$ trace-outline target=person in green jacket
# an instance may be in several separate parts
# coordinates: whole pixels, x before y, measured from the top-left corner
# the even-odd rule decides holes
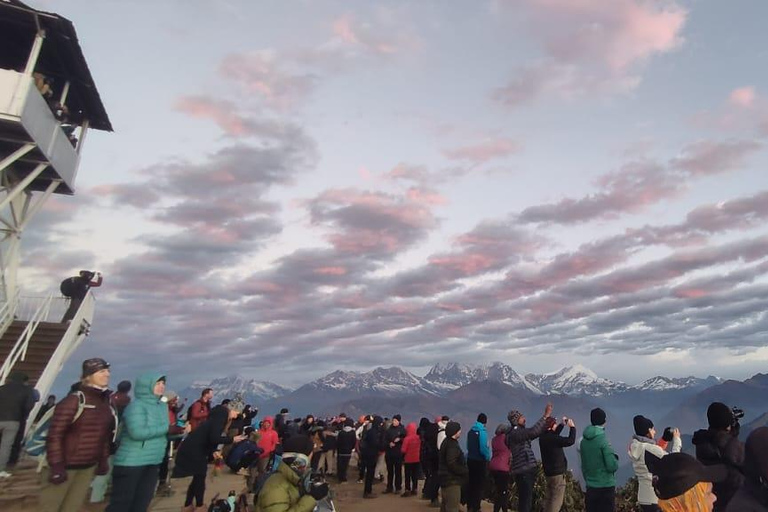
[[[170,424],[167,406],[161,399],[165,391],[166,379],[159,373],[147,373],[138,378],[134,387],[134,398],[125,410],[120,428],[119,447],[114,457],[112,492],[109,505],[105,512],[146,512],[154,494],[159,474],[159,466],[163,459],[167,443],[167,436],[185,432],[183,428]]]
[[[586,482],[586,491],[585,504],[586,512],[615,512],[615,474],[618,469],[618,457],[611,446],[605,434],[606,413],[601,409],[596,407],[590,413],[591,425],[586,428],[579,446],[582,473]]]
[[[294,452],[287,452],[283,454],[282,459],[275,473],[268,478],[258,495],[255,505],[255,512],[312,512],[315,508],[317,501],[326,497],[328,493],[328,483],[314,485],[310,482],[311,470],[310,459],[306,454]]]

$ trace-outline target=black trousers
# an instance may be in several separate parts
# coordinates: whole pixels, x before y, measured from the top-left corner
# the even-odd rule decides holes
[[[615,508],[615,487],[599,488],[593,488],[587,487],[585,499],[585,506],[586,512],[614,512]]]
[[[404,463],[405,471],[405,487],[406,491],[411,491],[415,493],[418,489],[418,485],[419,469],[420,463],[416,462],[416,463]]]
[[[202,507],[204,501],[205,487],[206,473],[194,475],[192,480],[188,487],[186,496],[185,505],[187,507],[193,505],[193,498],[197,507]]]
[[[532,470],[514,475],[514,476],[518,491],[518,512],[531,512],[533,499],[533,489],[536,475],[535,470]]]
[[[486,462],[483,460],[467,459],[468,473],[468,478],[466,495],[468,512],[479,511],[481,503],[482,495],[486,474]]]
[[[659,506],[654,504],[648,505],[641,505],[643,504],[639,505],[642,512],[661,512],[661,510]]]
[[[509,496],[509,488],[510,474],[506,471],[492,471],[491,473],[495,484],[496,494],[494,501],[494,512],[508,512]]]
[[[386,454],[385,459],[387,470],[387,489],[393,490],[393,483],[394,485],[394,490],[399,492],[402,488],[402,457],[388,454]]]
[[[171,443],[170,439],[167,443],[164,457],[160,465],[159,470],[159,482],[161,486],[166,483],[168,478],[169,466],[169,456]]]
[[[70,301],[69,306],[63,317],[61,322],[64,323],[68,321],[73,319],[77,312],[85,297],[85,295],[81,297],[71,297]]]
[[[112,477],[112,490],[109,504],[105,512],[146,512],[154,495],[158,479],[159,465],[133,466],[114,466]]]
[[[437,473],[438,467],[438,460],[436,456],[431,458],[431,456],[422,461],[422,470],[425,476],[425,479],[423,491],[425,497],[431,500],[436,500],[438,497],[438,492],[439,486]]]
[[[363,459],[365,470],[364,490],[364,494],[368,494],[372,492],[372,488],[376,465],[378,459],[378,455],[377,455],[367,457]]]
[[[347,473],[351,457],[351,454],[341,454],[337,452],[337,477],[339,482],[347,482]]]

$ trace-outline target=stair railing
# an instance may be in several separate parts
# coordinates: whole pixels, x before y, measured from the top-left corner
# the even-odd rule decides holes
[[[19,289],[17,289],[14,297],[9,301],[5,301],[0,308],[0,336],[2,336],[14,320],[19,302]]]
[[[48,318],[51,304],[53,299],[53,295],[49,295],[35,312],[28,323],[11,351],[0,369],[0,385],[4,384],[8,376],[15,365],[19,360],[23,361],[25,360],[30,341],[40,323]]]

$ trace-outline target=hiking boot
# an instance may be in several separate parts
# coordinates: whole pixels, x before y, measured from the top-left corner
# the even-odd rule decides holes
[[[363,498],[366,499],[373,499],[378,497],[379,496],[372,492],[370,493],[364,493]]]

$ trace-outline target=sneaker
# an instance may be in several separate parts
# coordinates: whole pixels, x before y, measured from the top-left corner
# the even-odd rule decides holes
[[[362,479],[358,479],[357,482],[357,484],[363,484],[364,482]]]
[[[4,471],[0,471],[0,478],[8,478],[12,476],[12,474],[8,472]]]

